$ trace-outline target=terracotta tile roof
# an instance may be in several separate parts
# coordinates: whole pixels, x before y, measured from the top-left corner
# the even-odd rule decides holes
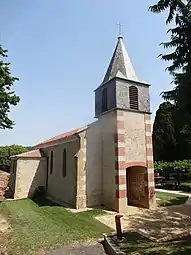
[[[82,131],[86,129],[88,127],[86,126],[81,128],[75,129],[74,130],[64,133],[63,133],[47,140],[46,140],[43,142],[36,145],[35,146],[36,149],[46,147],[51,143],[62,139],[67,138],[73,135],[77,134]]]
[[[40,152],[37,148],[36,150],[29,151],[27,152],[12,156],[13,157],[19,157],[34,158],[38,158],[42,157]]]

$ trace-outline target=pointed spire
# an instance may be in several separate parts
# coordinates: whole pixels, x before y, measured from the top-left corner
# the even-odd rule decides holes
[[[128,79],[134,81],[140,82],[140,81],[136,74],[131,62],[124,45],[122,36],[120,36],[119,35],[117,44],[111,60],[108,68],[104,78],[103,83],[104,83],[115,77],[123,78]]]

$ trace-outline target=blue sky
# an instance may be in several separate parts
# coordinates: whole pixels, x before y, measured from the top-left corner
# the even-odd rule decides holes
[[[155,15],[147,11],[148,7],[157,0],[132,1],[126,0],[99,0],[95,1],[85,0],[35,0],[31,1],[21,0],[1,1],[0,16],[0,40],[4,48],[8,48],[12,74],[20,78],[20,81],[16,83],[14,89],[21,99],[19,105],[11,110],[11,117],[15,120],[16,124],[13,130],[0,130],[0,141],[1,145],[14,144],[32,145],[41,141],[74,128],[80,127],[94,120],[94,95],[93,91],[101,82],[114,49],[118,33],[117,23],[123,23],[122,29],[126,48],[134,66],[138,76],[152,85],[150,90],[151,100],[151,109],[153,113],[153,117],[158,106],[161,101],[160,92],[171,88],[169,73],[164,71],[166,64],[156,57],[164,50],[158,44],[167,39],[164,15]]]

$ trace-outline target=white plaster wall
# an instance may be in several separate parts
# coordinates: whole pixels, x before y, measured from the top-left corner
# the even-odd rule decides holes
[[[27,159],[17,159],[17,165],[16,178],[15,189],[14,198],[19,199],[28,197],[32,196],[35,190],[38,186],[45,186],[46,174],[46,159],[29,159],[25,158]]]
[[[116,203],[115,194],[115,146],[116,124],[116,115],[115,111],[113,111],[106,114],[105,114],[99,118],[99,123],[101,130],[101,146],[102,156],[101,163],[102,161],[103,188],[103,192],[102,196],[104,205],[110,208],[115,208],[115,201]]]
[[[49,159],[48,182],[48,187],[47,194],[55,200],[59,202],[69,203],[70,204],[74,206],[75,206],[76,196],[76,162],[75,157],[78,153],[79,149],[79,139],[76,138],[76,140],[51,147],[44,149],[45,152],[48,157],[49,154]],[[63,177],[63,152],[65,148],[66,150],[67,163],[66,170],[66,175],[67,176]],[[53,171],[51,175],[50,171],[50,155],[51,149],[53,152]]]
[[[87,206],[99,205],[103,202],[101,202],[102,198],[102,169],[101,160],[102,156],[101,147],[101,142],[100,123],[97,121],[89,125],[89,127],[86,132],[85,136],[86,142],[86,161],[85,165],[86,179],[86,188],[87,202]]]
[[[145,136],[145,127],[144,114],[135,112],[130,112],[126,111],[128,112],[124,112],[125,126],[125,136],[126,156],[126,162],[141,161],[146,162],[146,155]]]

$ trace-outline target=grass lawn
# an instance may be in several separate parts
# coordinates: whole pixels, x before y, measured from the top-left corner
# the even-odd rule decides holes
[[[101,210],[95,210],[78,213],[73,213],[68,211],[62,207],[55,204],[47,200],[43,200],[35,202],[29,199],[23,199],[23,200],[0,202],[0,214],[7,219],[11,226],[12,231],[0,235],[0,245],[8,247],[8,255],[39,254],[37,255],[43,254],[44,251],[52,250],[71,243],[79,242],[83,242],[97,238],[102,237],[102,233],[107,233],[112,232],[110,228],[96,220],[94,216],[103,213]],[[157,192],[157,198],[161,199],[157,201],[160,206],[165,206],[183,204],[187,198],[186,196],[161,192]],[[143,253],[141,254],[155,254],[156,253]],[[139,247],[137,246],[136,251],[139,252]],[[140,253],[131,253],[135,255]]]
[[[185,255],[190,255],[191,253],[191,237],[190,235],[180,238],[175,239],[170,241],[162,242],[153,242],[142,236],[137,233],[131,232],[133,233],[128,233],[124,234],[125,239],[124,242],[118,244],[120,248],[125,254],[138,255],[180,255],[178,254]]]
[[[158,205],[161,206],[168,206],[184,204],[188,198],[188,196],[182,195],[163,192],[158,191],[157,190],[156,195],[159,200],[157,200]]]
[[[191,181],[186,181],[188,182],[181,182],[181,185],[183,185],[187,186],[191,188]]]
[[[5,242],[2,244],[7,245],[8,251],[10,255],[33,254],[45,254],[39,252],[45,250],[51,250],[70,243],[90,240],[95,238],[102,237],[101,233],[109,233],[111,230],[106,226],[102,224],[93,217],[102,211],[96,210],[78,213],[73,213],[68,211],[62,207],[56,205],[48,200],[38,204],[29,199],[22,199],[24,200],[8,201],[0,203],[0,213],[7,219],[13,229],[9,234],[5,234],[4,239],[0,238],[0,242]]]

